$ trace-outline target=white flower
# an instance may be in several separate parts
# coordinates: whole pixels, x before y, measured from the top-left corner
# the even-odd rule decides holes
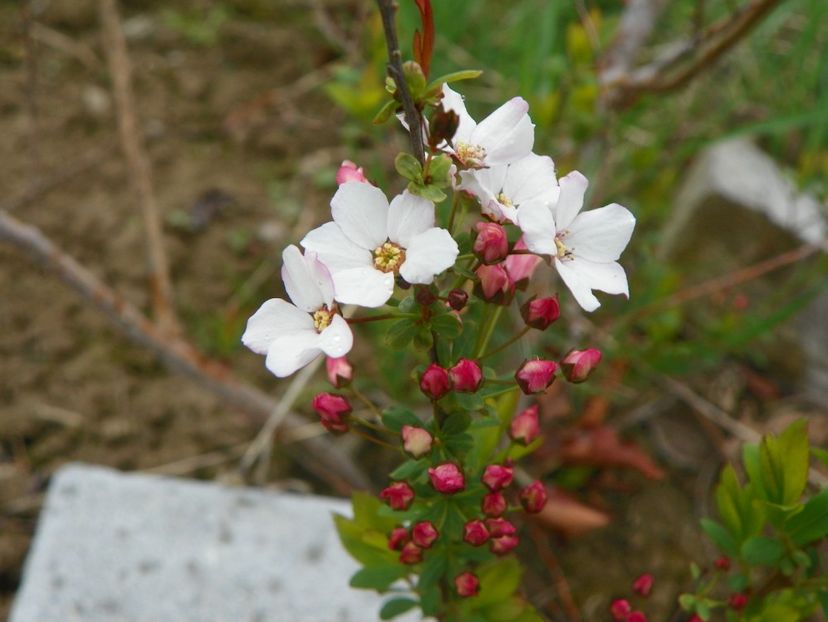
[[[481,203],[482,212],[496,221],[509,221],[517,224],[517,213],[519,205],[532,201],[537,201],[546,204],[552,204],[557,201],[558,189],[554,164],[550,157],[530,154],[510,164],[475,170],[463,171],[460,174],[462,180],[458,187],[475,195]]]
[[[242,340],[245,346],[257,353],[266,355],[266,367],[278,377],[286,377],[308,364],[323,353],[330,357],[342,357],[352,348],[353,338],[351,330],[344,318],[336,312],[333,293],[334,289],[330,273],[312,252],[303,256],[296,246],[290,245],[283,252],[282,277],[288,294],[294,305],[278,298],[267,300],[248,321]]]
[[[525,243],[532,252],[553,256],[559,274],[581,307],[588,311],[596,310],[601,305],[591,290],[629,296],[627,279],[623,268],[617,261],[630,239],[635,225],[635,217],[625,208],[615,203],[580,214],[588,181],[581,173],[575,171],[559,180],[559,199],[551,206],[538,202],[522,204],[518,211],[519,226],[523,230]]]
[[[442,104],[445,110],[452,110],[459,115],[459,124],[452,141],[453,149],[447,149],[469,168],[481,168],[507,164],[518,160],[531,153],[534,141],[534,127],[528,114],[528,103],[520,97],[513,98],[501,106],[478,124],[467,112],[462,96],[444,84]]]
[[[342,303],[373,307],[382,306],[392,295],[397,274],[411,284],[430,284],[434,277],[453,265],[459,252],[457,244],[446,230],[434,227],[435,220],[434,203],[406,191],[394,198],[390,204],[382,191],[372,185],[356,182],[346,182],[339,187],[331,202],[333,220],[309,232],[301,242],[303,248],[316,253],[332,274],[336,300]]]

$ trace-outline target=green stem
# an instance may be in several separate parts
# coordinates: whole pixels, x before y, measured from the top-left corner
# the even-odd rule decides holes
[[[526,326],[520,331],[511,338],[499,346],[480,356],[478,360],[482,360],[494,355],[509,347],[509,346],[518,341],[530,330],[530,326]]]
[[[452,199],[451,209],[449,216],[447,230],[448,228],[449,233],[453,234],[454,225],[456,216],[460,202],[460,192],[454,192]]]
[[[497,323],[503,310],[502,306],[487,305],[486,310],[486,315],[483,322],[481,332],[479,333],[476,345],[474,358],[480,358],[481,354],[485,351],[493,334]]]

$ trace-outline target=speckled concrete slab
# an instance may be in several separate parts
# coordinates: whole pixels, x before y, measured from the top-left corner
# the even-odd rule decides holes
[[[51,484],[10,622],[366,622],[377,620],[381,599],[373,592],[349,589],[346,583],[357,567],[338,543],[330,513],[350,513],[348,504],[340,500],[269,492],[139,474],[124,474],[103,468],[73,465],[61,469]],[[398,620],[415,621],[419,616],[409,615]]]

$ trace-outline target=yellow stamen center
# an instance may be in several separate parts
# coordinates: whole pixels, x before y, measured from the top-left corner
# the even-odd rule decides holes
[[[555,238],[555,243],[557,250],[557,257],[560,259],[566,259],[571,257],[572,253],[563,242],[566,232],[562,233],[563,234],[558,234]]]
[[[503,193],[501,192],[497,197],[497,201],[503,205],[507,207],[514,207],[514,205],[510,199]]]
[[[327,306],[324,305],[312,314],[315,330],[320,333],[331,324],[335,311],[333,310],[329,310]]]
[[[482,166],[486,155],[486,150],[482,146],[469,144],[469,143],[460,142],[455,145],[455,152],[458,158],[467,166],[473,168],[478,168]]]
[[[379,270],[386,273],[392,272],[396,273],[405,260],[405,250],[398,245],[392,242],[386,242],[379,246],[373,251],[374,259],[374,266]]]

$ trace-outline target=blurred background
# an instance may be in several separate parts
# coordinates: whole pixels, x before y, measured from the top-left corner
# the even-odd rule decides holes
[[[139,144],[139,163],[122,155],[123,106],[116,96],[120,66],[95,0],[21,0],[0,3],[0,274],[0,612],[10,604],[51,472],[68,461],[309,492],[343,494],[349,486],[294,459],[298,436],[322,439],[314,424],[266,449],[253,443],[270,407],[286,390],[238,340],[247,318],[264,299],[280,295],[280,250],[327,217],[336,169],[343,159],[353,160],[390,193],[402,187],[392,160],[408,143],[399,127],[370,123],[384,100],[385,43],[374,3],[350,0],[122,0],[117,25],[125,38],[132,71],[133,144]],[[528,597],[551,615],[566,609],[564,587],[586,619],[592,619],[642,571],[654,572],[663,582],[652,611],[667,615],[689,578],[687,560],[705,556],[697,519],[709,512],[709,493],[720,468],[751,435],[780,429],[797,417],[809,417],[813,443],[828,441],[828,223],[828,4],[822,0],[523,0],[516,2],[433,0],[437,33],[432,76],[462,69],[483,69],[482,78],[457,85],[478,120],[509,97],[524,96],[536,126],[535,152],[551,154],[561,175],[577,168],[591,178],[590,206],[619,202],[635,212],[639,226],[622,260],[630,279],[631,301],[604,297],[600,312],[557,324],[536,347],[556,353],[576,344],[604,349],[605,367],[587,386],[555,388],[543,398],[544,425],[550,441],[526,467],[558,486],[561,511],[534,529],[525,547],[546,552],[529,556]],[[152,341],[119,328],[48,270],[56,258],[31,262],[19,226],[35,227],[126,301],[152,317],[146,258],[144,174],[159,215],[181,332]],[[363,338],[353,357],[359,380],[383,406],[412,396],[405,356],[382,347],[379,329],[375,347]],[[379,474],[397,459],[347,436],[334,443],[364,473]],[[419,17],[413,1],[401,0],[399,28],[406,58]],[[308,415],[310,396],[326,387],[322,373],[297,386],[296,416]],[[240,398],[239,386],[262,392]]]

